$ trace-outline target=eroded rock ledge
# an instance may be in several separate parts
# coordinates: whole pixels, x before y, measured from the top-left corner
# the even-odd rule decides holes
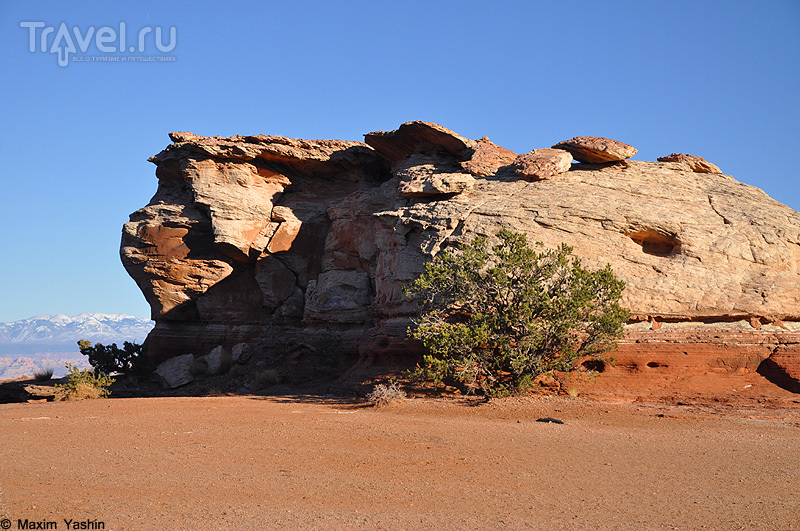
[[[273,136],[204,137],[187,133],[171,133],[172,144],[150,160],[157,166],[158,189],[150,204],[133,214],[122,230],[122,263],[146,296],[157,324],[148,341],[149,352],[159,360],[183,354],[206,355],[215,347],[247,343],[265,359],[300,379],[315,370],[297,358],[297,344],[310,353],[335,345],[335,365],[340,372],[357,363],[415,356],[417,346],[403,338],[416,304],[404,297],[400,288],[419,274],[425,262],[445,247],[506,228],[527,233],[530,239],[553,246],[566,241],[589,266],[599,267],[608,262],[627,285],[623,303],[636,315],[630,331],[642,353],[665,344],[724,345],[732,321],[752,324],[730,335],[732,343],[750,335],[779,364],[800,381],[797,365],[800,312],[800,214],[768,197],[762,190],[685,162],[648,162],[625,160],[637,151],[627,144],[597,137],[579,137],[553,145],[569,151],[531,146],[531,153],[518,155],[483,138],[474,142],[434,123],[408,122],[395,131],[366,134],[366,143],[329,140],[302,140]],[[666,335],[658,323],[692,323],[692,333]],[[604,162],[563,164],[571,152],[591,161],[594,148]]]

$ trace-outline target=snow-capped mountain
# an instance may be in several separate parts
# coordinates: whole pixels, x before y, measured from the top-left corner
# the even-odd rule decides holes
[[[123,341],[142,342],[153,326],[153,321],[133,317],[123,314],[84,313],[74,317],[70,317],[63,314],[51,315],[39,315],[26,319],[8,323],[0,323],[0,344],[45,341],[49,343],[75,341],[85,339],[94,342],[112,342]]]
[[[24,375],[30,376],[37,370],[52,368],[56,377],[66,373],[64,366],[67,361],[88,368],[88,359],[79,352],[77,341],[83,339],[96,343],[117,343],[120,347],[124,341],[142,343],[153,326],[153,321],[133,317],[123,314],[84,313],[77,316],[70,317],[63,314],[51,315],[39,315],[23,320],[7,323],[0,323],[0,380],[14,378]]]

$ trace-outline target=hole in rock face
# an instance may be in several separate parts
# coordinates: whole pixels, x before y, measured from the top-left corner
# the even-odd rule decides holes
[[[667,367],[667,365],[661,364],[657,362],[652,361],[647,363],[647,367],[653,368],[660,367]]]
[[[658,231],[648,229],[627,234],[633,241],[642,247],[644,253],[656,256],[668,256],[675,253],[680,244],[677,238],[659,233]]]
[[[588,370],[593,371],[600,373],[604,372],[605,368],[605,364],[602,360],[594,359],[590,359],[585,361],[581,364],[584,368]]]

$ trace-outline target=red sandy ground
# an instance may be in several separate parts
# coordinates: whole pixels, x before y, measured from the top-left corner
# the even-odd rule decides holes
[[[0,404],[0,510],[17,530],[18,519],[58,521],[58,529],[66,529],[63,519],[102,521],[109,530],[318,529],[721,529],[800,530],[800,407],[787,401],[785,407],[684,406],[601,403],[582,399],[534,396],[482,403],[450,399],[412,399],[376,409],[358,402],[307,398],[236,397],[111,399],[79,402]],[[564,425],[535,422],[545,416],[561,418]]]

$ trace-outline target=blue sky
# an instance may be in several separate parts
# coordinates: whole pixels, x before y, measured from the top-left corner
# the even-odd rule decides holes
[[[29,0],[0,2],[0,62],[4,76],[0,136],[0,323],[47,313],[106,312],[149,317],[149,306],[118,260],[120,231],[129,214],[147,203],[156,190],[155,167],[145,160],[169,144],[167,132],[181,130],[207,135],[272,134],[296,137],[360,140],[365,132],[393,129],[405,121],[420,119],[440,123],[470,138],[489,136],[494,142],[521,153],[579,135],[607,136],[638,147],[637,160],[652,160],[675,151],[702,155],[741,181],[762,188],[775,199],[800,210],[796,145],[800,132],[800,4],[796,0],[753,2],[734,1],[650,2],[629,1],[475,2],[272,2],[74,2]],[[41,52],[38,28],[34,52],[29,52],[29,29],[20,22],[40,22],[57,31],[61,23],[85,36],[90,28],[126,26],[128,44],[134,43],[141,27],[163,28],[165,46],[170,26],[176,28],[176,47],[163,54],[148,40],[142,56],[173,56],[174,62],[76,62],[60,67],[55,53]],[[109,56],[92,39],[84,56]]]

